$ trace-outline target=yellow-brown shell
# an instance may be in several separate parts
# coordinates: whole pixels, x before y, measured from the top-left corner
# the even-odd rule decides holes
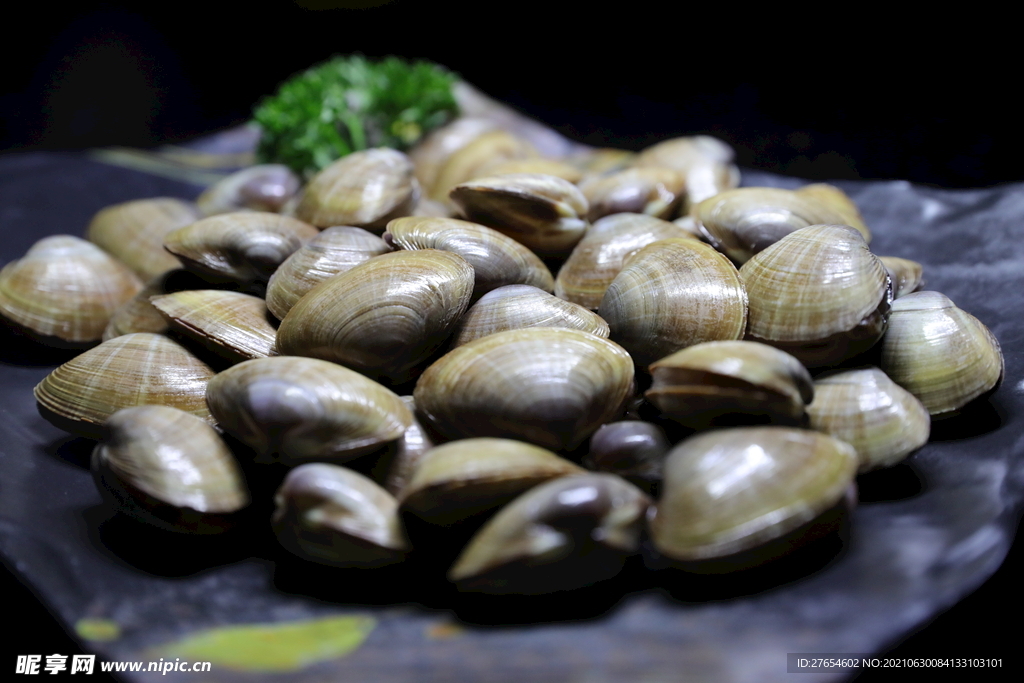
[[[479,176],[482,169],[502,161],[537,157],[537,153],[531,144],[503,130],[491,130],[481,134],[448,156],[438,169],[432,186],[428,192],[430,198],[447,204],[450,191],[456,186]]]
[[[619,345],[585,332],[556,328],[530,328],[492,334],[454,349],[430,366],[418,380],[414,394],[418,414],[441,433],[452,438],[484,437],[488,436],[522,439],[554,450],[575,448],[602,424],[616,418],[632,388],[633,365],[629,356]]]
[[[166,336],[149,333],[135,333],[114,338],[74,358],[55,369],[35,387],[34,395],[44,416],[61,429],[92,438],[98,438],[101,426],[108,417],[124,408],[149,404],[165,405],[177,408],[207,421],[212,421],[205,399],[206,387],[214,372],[185,348]]]
[[[249,359],[266,357],[272,354],[276,336],[276,328],[269,322],[266,302],[258,297],[242,293],[217,290],[190,290],[152,297],[151,303],[171,324],[174,328],[196,339],[216,352],[236,362]]]
[[[747,319],[747,296],[735,267],[726,258],[709,246],[691,238],[672,238],[649,244],[631,257],[606,291],[598,312],[610,325],[611,339],[625,347],[638,365],[645,366],[678,350],[706,341],[739,339],[744,335]]]
[[[740,177],[739,170],[733,163],[734,153],[730,146],[718,139],[708,136],[688,136],[666,140],[644,149],[632,163],[637,167],[660,167],[673,169],[683,174],[686,180],[688,204],[694,205],[708,198],[738,186]]]
[[[75,345],[99,341],[114,311],[143,288],[143,283],[131,270],[95,245],[73,236],[53,236],[37,241],[21,259],[7,264],[0,272],[0,315],[36,335]]]
[[[200,219],[203,215],[194,203],[172,198],[153,198],[130,201],[104,208],[93,217],[86,231],[86,238],[134,270],[144,281],[148,281],[168,271],[180,267],[178,260],[164,249],[164,238],[169,232],[188,225]]]
[[[841,223],[855,228],[861,233],[867,243],[871,241],[871,234],[855,202],[844,192],[838,187],[825,183],[814,183],[800,187],[796,190],[797,194],[814,199],[820,203],[828,206],[844,217]]]
[[[892,281],[894,298],[898,298],[904,295],[918,291],[923,282],[923,265],[912,260],[896,257],[880,256],[879,258],[885,267]]]
[[[684,175],[674,170],[660,167],[642,167],[627,169],[603,176],[591,177],[580,183],[580,188],[589,203],[588,220],[593,222],[605,216],[622,213],[644,214],[666,219],[672,218],[682,203],[686,187]]]

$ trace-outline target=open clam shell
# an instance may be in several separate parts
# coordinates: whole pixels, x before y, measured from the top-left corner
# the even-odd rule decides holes
[[[7,264],[0,272],[0,315],[44,341],[72,345],[83,345],[99,341],[114,311],[143,288],[143,284],[131,270],[95,245],[74,236],[52,236],[36,242],[21,259]]]
[[[863,472],[895,464],[926,443],[929,437],[931,422],[927,408],[909,392],[899,386],[877,368],[870,367],[822,375],[815,382],[815,397],[807,409],[810,419],[810,427],[845,441],[855,448],[860,459],[859,471]]]
[[[332,363],[315,359],[282,356],[246,361],[221,372],[211,379],[205,395],[210,411],[223,429],[253,448],[262,462],[280,461],[292,465],[316,460],[343,462],[381,447],[401,437],[412,422],[412,415],[400,398],[388,389],[353,371]]]
[[[999,343],[989,329],[975,317],[957,307],[945,296],[938,292],[926,291],[909,294],[895,301],[889,327],[883,340],[881,368],[891,379],[917,397],[928,409],[933,418],[953,415],[970,402],[995,388],[1004,375],[1004,360]]]
[[[61,429],[90,438],[100,438],[103,423],[113,414],[124,408],[150,404],[172,406],[207,421],[213,422],[205,400],[207,384],[214,372],[180,344],[165,336],[151,333],[135,333],[117,337],[83,353],[55,369],[35,387],[34,392],[41,414]]]
[[[132,517],[167,530],[191,533],[218,533],[232,527],[231,514],[248,506],[250,497],[242,474],[231,452],[211,425],[198,418],[171,407],[155,405],[146,405],[119,410],[105,421],[103,440],[97,444],[92,456],[92,470],[98,487],[116,508]]]
[[[651,243],[632,256],[607,289],[597,313],[609,323],[612,340],[622,345],[641,367],[688,346],[707,341],[738,339],[743,336],[747,321],[747,296],[734,265],[710,246],[689,238],[674,238]]]
[[[401,561],[410,547],[397,513],[397,502],[389,493],[361,474],[339,466],[323,463],[309,463],[295,468],[288,474],[275,496],[276,508],[271,522],[281,544],[291,552],[306,559],[332,566],[370,568]]]
[[[234,362],[271,356],[274,348],[277,330],[269,321],[266,302],[258,297],[242,293],[217,290],[190,290],[152,297],[151,303],[170,323],[172,327],[197,340],[220,355]]]
[[[666,459],[662,495],[649,517],[652,538],[659,552],[675,560],[694,561],[725,557],[749,550],[786,534],[807,523],[842,500],[853,480],[858,464],[856,452],[849,444],[820,433],[784,427],[745,427],[698,434],[676,446]]]
[[[130,201],[104,208],[95,215],[86,230],[87,239],[131,268],[146,282],[166,272],[180,267],[178,260],[164,249],[164,238],[168,233],[197,221],[202,217],[201,211],[194,203],[172,198],[154,198]]]
[[[414,393],[418,414],[443,434],[452,438],[481,437],[489,436],[522,439],[554,450],[575,448],[600,426],[618,415],[631,390],[633,377],[633,364],[628,354],[616,344],[582,331],[554,328],[530,328],[493,334],[454,349],[430,366],[419,378]]]

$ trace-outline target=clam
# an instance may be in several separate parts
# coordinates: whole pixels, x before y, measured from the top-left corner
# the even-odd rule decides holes
[[[907,295],[895,301],[889,327],[882,343],[881,369],[893,380],[920,400],[934,418],[953,415],[970,402],[994,389],[1004,375],[1004,360],[998,341],[985,325],[972,315],[960,309],[947,297],[937,292],[925,291]]]
[[[616,476],[607,474],[582,474],[559,478],[534,487],[511,502],[486,523],[465,548],[449,572],[448,577],[464,590],[476,590],[493,593],[535,593],[574,589],[615,575],[621,568],[624,558],[638,551],[643,522],[650,500],[640,490]]]
[[[849,196],[839,188],[826,183],[814,183],[797,188],[796,193],[805,197],[809,197],[829,207],[844,217],[841,223],[855,228],[861,233],[867,243],[871,241],[871,234],[857,206]]]
[[[167,530],[191,533],[217,533],[233,526],[232,514],[249,505],[249,494],[242,473],[231,452],[213,428],[201,419],[171,407],[156,404],[121,409],[105,420],[103,440],[98,443],[92,454],[92,471],[100,492],[115,508],[132,517]]]
[[[583,172],[575,166],[558,160],[535,157],[522,159],[502,159],[492,164],[486,165],[479,170],[480,177],[524,173],[549,175],[558,177],[576,185],[583,177]]]
[[[361,474],[339,466],[323,463],[308,463],[295,468],[288,474],[275,496],[276,508],[271,522],[281,544],[292,553],[309,560],[334,566],[368,568],[381,566],[401,561],[410,547],[397,513],[397,502],[389,493]]]
[[[168,320],[172,327],[197,340],[217,353],[235,362],[256,358],[263,358],[272,354],[277,331],[269,321],[266,302],[258,297],[242,293],[218,290],[191,290],[152,297],[151,303]]]
[[[584,473],[583,469],[545,449],[519,441],[494,438],[476,438],[454,441],[433,448],[424,455],[409,482],[398,496],[402,508],[433,524],[449,525],[502,505],[529,488],[553,478]]]
[[[575,185],[557,177],[538,174],[513,174],[479,178],[455,186],[448,195],[469,220],[489,226],[514,239],[541,256],[567,255],[582,237],[587,228],[585,217],[589,208],[585,197]]]
[[[126,334],[137,332],[165,333],[169,328],[167,321],[150,302],[150,297],[191,289],[208,287],[207,283],[197,276],[179,267],[153,279],[130,299],[116,309],[103,333],[103,341]]]
[[[708,245],[689,238],[673,238],[651,243],[632,256],[607,289],[598,312],[610,325],[611,339],[625,347],[638,365],[645,366],[660,358],[691,345],[707,341],[737,339],[743,336],[747,320],[747,297],[734,265]]]
[[[461,257],[449,252],[428,249],[384,254],[316,286],[293,307],[282,321],[278,331],[277,346],[279,354],[317,357],[344,365],[368,375],[398,382],[408,379],[412,370],[447,338],[469,303],[473,288],[474,269]]]
[[[879,258],[885,267],[892,281],[895,298],[917,291],[922,285],[923,268],[922,264],[912,260],[896,257],[881,256]]]
[[[814,401],[806,408],[810,418],[810,427],[844,441],[856,448],[860,461],[859,470],[863,472],[895,464],[926,443],[930,433],[930,416],[926,407],[910,393],[896,384],[878,368],[868,367],[823,375],[816,380]]]
[[[667,219],[674,215],[682,202],[686,187],[683,175],[671,169],[658,167],[640,167],[627,169],[603,176],[593,176],[580,183],[580,188],[589,203],[588,220],[595,221],[605,216],[622,213],[644,214]]]
[[[81,345],[99,341],[114,311],[143,288],[143,284],[130,269],[93,244],[73,236],[53,236],[37,241],[21,259],[7,264],[0,272],[0,315],[33,335],[56,344]]]
[[[626,257],[653,242],[664,239],[689,237],[689,233],[666,221],[647,215],[631,213],[621,213],[599,219],[591,226],[559,270],[555,283],[555,295],[593,310],[598,308],[608,287],[622,269]]]
[[[414,166],[414,172],[425,194],[433,197],[433,188],[440,169],[452,155],[482,135],[496,129],[496,124],[488,118],[460,117],[449,123],[434,130],[426,136],[409,151],[408,155]],[[445,191],[440,198],[447,196]]]
[[[209,217],[167,234],[164,243],[167,250],[179,258],[186,268],[215,281],[225,281],[251,285],[255,283],[265,283],[285,259],[319,233],[314,227],[294,218],[266,212],[236,212]]]
[[[149,333],[133,333],[111,339],[57,367],[35,387],[34,393],[41,414],[59,428],[90,438],[99,438],[102,424],[114,413],[123,408],[151,404],[170,406],[212,422],[205,400],[206,384],[214,374],[212,370],[181,345],[166,336]]]
[[[793,191],[775,188],[753,187],[736,189],[721,193],[702,202],[696,209],[696,216],[709,241],[738,264],[743,264],[753,256],[796,230],[817,224],[845,224],[845,218],[843,214],[811,197]]]
[[[892,301],[891,282],[881,261],[871,253],[860,234],[848,226],[821,225],[804,228],[790,234],[753,257],[738,271],[749,297],[749,326],[746,338],[774,346],[792,354],[809,367],[833,365],[865,351],[878,341],[885,330]]]
[[[852,445],[820,433],[784,427],[746,427],[700,433],[677,445],[666,458],[662,494],[649,516],[651,535],[657,549],[670,558],[684,562],[733,557],[800,529],[842,501],[852,483],[859,461]]]
[[[475,270],[474,298],[478,298],[499,287],[518,284],[529,285],[550,292],[554,283],[550,271],[535,254],[518,242],[490,228],[471,222],[448,218],[409,217],[397,219],[388,224],[384,239],[398,248],[407,250],[436,249],[455,253],[463,257]]]
[[[763,344],[747,341],[716,341],[691,346],[656,362],[649,367],[654,382],[645,395],[666,416],[687,426],[702,428],[725,421],[732,422],[768,421],[774,424],[799,425],[803,419],[806,404],[812,400],[814,393],[811,377],[805,367],[792,355]]]
[[[261,462],[280,461],[290,465],[317,460],[343,462],[377,449],[401,437],[412,421],[412,415],[397,395],[362,375],[335,364],[310,358],[273,357],[242,362],[218,374],[209,382],[206,398],[210,411],[221,427],[254,449]]]
[[[567,162],[579,168],[589,175],[603,175],[621,170],[629,166],[637,156],[635,152],[613,148],[592,148],[588,147],[575,152],[566,159]]]
[[[494,130],[483,133],[450,155],[438,169],[432,186],[428,194],[431,199],[444,203],[448,202],[450,192],[455,186],[480,176],[481,170],[487,166],[510,160],[532,158],[537,156],[536,150],[528,143],[503,130]]]
[[[257,211],[280,212],[282,208],[299,190],[301,182],[297,175],[287,166],[280,164],[262,164],[243,169],[227,176],[204,191],[197,200],[198,207],[206,216],[248,209]]]
[[[509,330],[537,327],[551,327],[581,330],[607,339],[609,333],[608,324],[597,315],[579,305],[562,300],[537,288],[526,285],[508,285],[491,291],[470,307],[459,322],[454,334],[453,348],[492,334]]]
[[[386,464],[387,472],[384,478],[386,490],[395,495],[405,488],[426,452],[434,448],[435,444],[415,416],[415,402],[413,396],[401,396],[402,400],[411,413],[413,419],[400,438],[391,445],[382,460]]]
[[[201,218],[203,214],[194,203],[172,198],[154,198],[131,201],[107,207],[98,212],[92,219],[86,230],[86,238],[134,270],[144,281],[148,281],[168,271],[180,267],[179,261],[164,250],[164,238],[168,233],[192,223]]]
[[[352,153],[327,166],[309,181],[296,208],[296,217],[318,227],[349,226],[361,227],[379,234],[390,220],[411,213],[419,198],[419,185],[414,176],[412,163],[405,154],[391,149],[379,148]]]
[[[591,437],[588,451],[583,463],[590,469],[619,475],[648,492],[661,480],[664,460],[671,446],[663,430],[657,424],[636,420],[626,420],[602,425]]]
[[[651,146],[642,151],[632,163],[637,167],[662,167],[675,170],[683,174],[685,178],[689,205],[693,205],[739,185],[739,170],[733,163],[734,153],[731,147],[718,139],[708,136],[692,136],[670,139]]]
[[[390,252],[390,248],[381,238],[360,228],[344,226],[328,227],[288,257],[269,279],[266,296],[267,307],[278,319],[282,319],[296,302],[315,286],[324,280],[344,272],[379,255]]]
[[[573,449],[601,425],[619,414],[632,386],[633,364],[628,354],[616,344],[582,331],[553,328],[530,328],[493,334],[454,349],[430,366],[418,380],[414,393],[418,414],[441,433],[451,438],[495,436],[520,439],[552,449]]]

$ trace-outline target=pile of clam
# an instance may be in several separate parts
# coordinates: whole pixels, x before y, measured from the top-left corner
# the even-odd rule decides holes
[[[92,465],[100,492],[120,511],[165,529],[212,534],[236,525],[251,498],[245,476],[283,471],[271,522],[283,547],[309,560],[344,567],[379,567],[418,551],[412,527],[468,536],[450,562],[447,577],[465,590],[526,593],[575,587],[609,577],[640,549],[684,567],[736,568],[773,555],[828,524],[850,504],[856,473],[895,464],[928,441],[931,419],[950,416],[995,387],[1004,371],[999,345],[985,326],[938,292],[919,292],[921,265],[871,253],[868,229],[852,201],[836,187],[741,188],[728,146],[705,137],[672,139],[636,154],[605,149],[561,159],[543,158],[527,143],[486,120],[463,119],[435,132],[408,155],[387,148],[355,153],[326,168],[304,185],[283,166],[253,166],[207,190],[196,202],[148,198],[104,209],[88,225],[87,241],[71,236],[46,237],[0,273],[0,311],[10,325],[42,341],[90,348],[55,370],[34,389],[41,414],[65,430],[99,440]],[[245,444],[247,461],[240,466],[227,442]]]

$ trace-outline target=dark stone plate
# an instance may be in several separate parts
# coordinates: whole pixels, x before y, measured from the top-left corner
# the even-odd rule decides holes
[[[846,543],[830,538],[785,561],[737,577],[685,577],[671,570],[650,571],[638,560],[608,584],[544,598],[483,598],[454,592],[440,576],[418,574],[416,566],[366,572],[325,570],[285,558],[263,531],[221,539],[179,538],[137,526],[103,508],[87,468],[92,442],[68,437],[38,416],[30,391],[68,353],[44,349],[7,331],[0,342],[0,554],[73,633],[76,625],[85,650],[112,660],[154,660],[166,650],[153,649],[202,629],[248,623],[286,622],[336,615],[369,616],[370,634],[352,652],[285,674],[236,672],[217,662],[202,680],[389,681],[786,681],[786,652],[876,652],[966,595],[993,573],[1007,553],[1022,503],[1024,443],[1019,427],[1024,389],[1024,189],[1018,186],[966,191],[931,190],[901,182],[841,183],[857,202],[875,235],[873,251],[922,261],[928,288],[940,290],[991,328],[1006,353],[1006,376],[1002,387],[989,399],[957,419],[935,425],[932,441],[901,466],[861,478],[862,503],[854,512]],[[195,198],[198,187],[68,154],[35,153],[0,158],[0,225],[4,263],[20,256],[39,238],[58,233],[82,234],[93,212],[112,203],[160,195]],[[121,629],[114,640],[91,640],[83,619],[113,620]],[[746,185],[798,186],[801,181],[749,172]],[[808,674],[800,680],[831,680],[845,675]],[[201,680],[193,674],[170,674],[166,680]]]

